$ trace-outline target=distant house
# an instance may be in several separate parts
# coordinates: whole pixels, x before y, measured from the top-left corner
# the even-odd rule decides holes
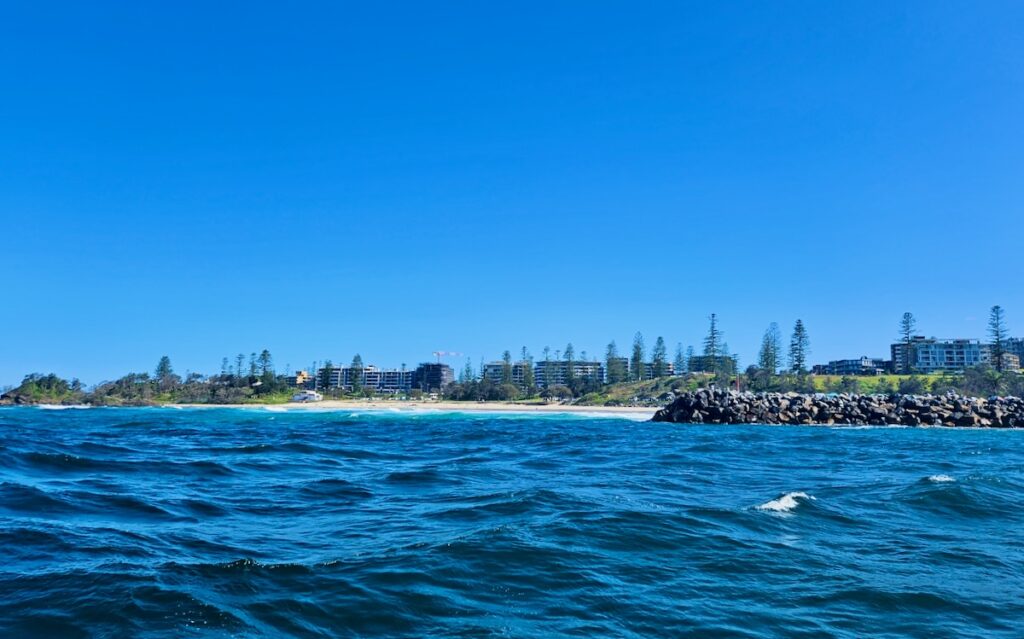
[[[304,370],[299,370],[295,375],[289,376],[285,379],[288,385],[298,388],[314,389],[315,384],[314,376]]]

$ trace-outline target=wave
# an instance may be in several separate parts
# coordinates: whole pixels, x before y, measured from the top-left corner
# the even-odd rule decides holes
[[[393,471],[386,476],[386,481],[391,482],[405,484],[429,484],[443,482],[446,478],[436,470],[432,468],[401,471]]]
[[[235,473],[232,469],[218,462],[211,460],[169,461],[171,460],[102,459],[65,453],[28,452],[22,455],[21,460],[28,466],[36,469],[48,471],[59,471],[67,473],[100,472],[116,472],[120,473],[133,472],[161,474],[197,474],[207,476],[228,476]],[[95,452],[97,445],[91,444]]]
[[[30,452],[22,455],[22,459],[31,466],[42,469],[68,471],[92,471],[113,470],[117,464],[97,459],[65,453],[52,453]]]
[[[202,517],[220,517],[226,515],[227,511],[218,505],[208,501],[200,499],[185,499],[178,502],[181,507],[189,511],[191,514]]]
[[[802,503],[817,499],[816,498],[802,491],[793,491],[785,494],[775,499],[762,504],[756,507],[757,510],[768,511],[782,513],[788,513],[794,510]]]
[[[945,474],[938,474],[936,475],[932,475],[926,478],[929,482],[938,483],[943,483],[956,482],[955,478]]]
[[[74,506],[83,510],[107,516],[115,516],[119,518],[168,519],[177,519],[174,515],[161,507],[134,495],[113,493],[98,493],[90,491],[76,491],[68,494],[69,499]]]
[[[67,405],[44,404],[40,404],[35,407],[41,410],[80,410],[93,408],[92,406],[83,404]]]
[[[342,499],[350,500],[365,499],[373,496],[372,492],[360,486],[340,478],[325,478],[305,484],[300,490],[303,495],[319,498]]]
[[[64,511],[68,509],[68,504],[59,498],[51,495],[47,492],[36,487],[13,482],[2,482],[0,486],[0,507],[7,510],[32,514],[46,512]]]

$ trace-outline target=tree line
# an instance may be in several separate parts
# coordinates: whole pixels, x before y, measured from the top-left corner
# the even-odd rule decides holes
[[[809,373],[810,337],[803,319],[796,319],[787,343],[777,322],[771,322],[763,334],[756,362],[740,373],[739,357],[730,351],[717,315],[712,312],[699,355],[694,348],[677,343],[671,361],[665,339],[659,335],[649,353],[643,335],[637,331],[626,355],[621,355],[615,340],[609,341],[599,362],[569,343],[562,349],[543,348],[541,358],[535,359],[526,346],[521,348],[515,361],[510,350],[503,351],[499,378],[485,376],[483,360],[477,370],[468,359],[455,382],[445,393],[448,398],[459,400],[507,400],[531,398],[571,399],[599,393],[607,386],[663,379],[671,372],[688,380],[686,384],[744,388],[757,391],[818,391],[855,392],[866,389],[876,392],[941,392],[953,390],[970,394],[1020,393],[1020,373],[1007,367],[1009,335],[1004,311],[999,305],[991,307],[988,325],[989,363],[957,373],[921,378],[915,368],[914,348],[917,320],[909,311],[900,317],[897,340],[902,346],[900,368],[911,375],[907,379],[867,381],[853,377],[816,382]],[[276,373],[272,355],[266,350],[222,358],[220,373],[206,377],[197,373],[176,374],[168,356],[161,357],[152,373],[132,373],[86,390],[78,379],[64,380],[55,375],[32,374],[3,396],[8,401],[87,403],[102,405],[143,404],[162,402],[205,403],[240,403],[284,396],[292,391],[288,376]],[[362,387],[363,359],[357,353],[349,366],[351,389],[331,391],[335,395],[372,395],[376,390]],[[339,368],[330,361],[312,363],[313,372],[327,378]],[[604,364],[604,375],[599,374],[596,363]],[[326,378],[317,386],[327,389]]]
[[[186,373],[184,377],[175,372],[169,356],[161,356],[152,372],[130,373],[115,380],[102,382],[87,390],[78,379],[65,380],[53,374],[44,375],[36,373],[27,375],[19,385],[3,394],[5,401],[16,403],[42,403],[85,404],[111,406],[124,405],[145,405],[159,403],[243,403],[247,401],[263,401],[275,395],[289,394],[292,390],[286,376],[277,374],[270,352],[265,349],[258,353],[252,352],[246,364],[246,356],[240,353],[232,363],[225,356],[219,374],[207,376],[192,372]]]

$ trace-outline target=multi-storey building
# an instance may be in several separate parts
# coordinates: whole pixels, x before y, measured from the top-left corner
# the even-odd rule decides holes
[[[891,370],[890,362],[881,358],[870,358],[865,356],[858,359],[834,360],[824,365],[815,365],[811,371],[816,374],[847,376],[870,376],[883,374]]]
[[[341,367],[321,368],[317,375],[317,390],[332,390],[339,389],[351,392],[358,384],[359,388],[385,393],[408,392],[412,387],[413,371],[393,369],[380,369],[372,364],[359,369],[348,367]]]
[[[422,363],[413,371],[412,380],[412,388],[421,390],[427,392],[438,392],[454,382],[454,374],[453,370],[449,365],[441,363]]]
[[[1015,356],[1018,361],[1017,369],[1020,368],[1021,363],[1024,363],[1024,338],[1009,338],[1004,345],[1004,353]],[[1004,361],[1004,369],[1007,368]]]
[[[1021,369],[1021,360],[1019,356],[1014,353],[1008,352],[1004,352],[1001,357],[1002,362],[1001,371],[1017,371]],[[994,360],[991,364],[995,365]]]
[[[901,374],[917,373],[924,374],[943,372],[961,372],[967,368],[990,363],[991,347],[976,339],[950,339],[928,338],[914,335],[909,344],[897,343],[890,345],[894,372]]]
[[[654,366],[653,362],[643,362],[643,379],[647,380],[655,378],[654,371]],[[665,362],[663,376],[673,376],[675,373],[674,363],[670,362]]]
[[[500,384],[506,382],[506,365],[508,369],[509,382],[521,388],[525,387],[526,383],[527,373],[531,365],[529,362],[522,361],[507,364],[502,361],[497,361],[485,364],[482,373],[482,378],[487,380],[496,384]]]
[[[565,385],[571,377],[578,379],[591,379],[603,381],[605,377],[604,365],[600,362],[592,361],[573,361],[570,369],[569,362],[562,360],[543,360],[536,363],[534,370],[536,384],[540,387],[546,387],[552,385]]]

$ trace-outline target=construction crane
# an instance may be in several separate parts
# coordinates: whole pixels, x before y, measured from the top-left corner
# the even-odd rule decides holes
[[[461,357],[464,355],[458,352],[438,351],[434,351],[433,354],[437,359],[437,363],[441,363],[442,357]]]

